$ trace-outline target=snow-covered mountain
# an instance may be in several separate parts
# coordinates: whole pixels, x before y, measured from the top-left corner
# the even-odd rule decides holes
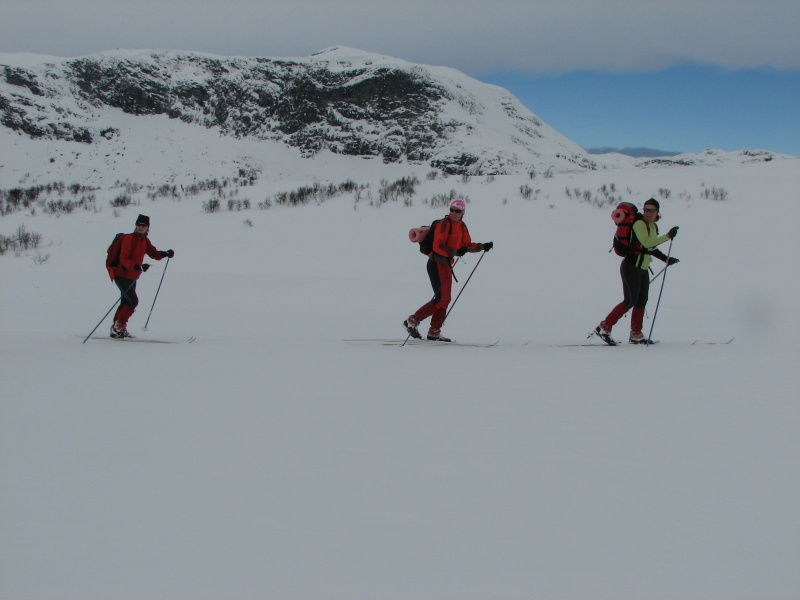
[[[370,159],[381,164],[406,164],[428,167],[452,174],[479,175],[553,173],[656,166],[746,163],[768,160],[781,156],[762,150],[732,153],[710,150],[705,153],[638,159],[618,154],[592,155],[540,120],[506,89],[482,83],[450,68],[414,64],[395,58],[344,47],[332,47],[305,58],[224,57],[194,52],[114,50],[74,59],[18,53],[0,55],[0,141],[0,174],[5,185],[69,180],[101,184],[134,177],[146,185],[252,172],[295,172],[312,169],[303,159],[329,155]],[[160,167],[142,173],[141,165]]]
[[[275,141],[297,149],[305,158],[326,150],[338,154],[380,158],[386,163],[406,162],[424,163],[450,173],[502,174],[533,169],[593,169],[596,165],[586,152],[537,118],[505,89],[481,83],[451,68],[416,65],[398,59],[343,47],[332,47],[303,59],[223,57],[191,52],[113,51],[79,58],[63,59],[10,54],[0,56],[5,74],[0,85],[0,106],[3,127],[34,138],[93,144],[127,134],[118,124],[118,111],[131,115],[163,115],[189,124],[217,130],[219,135],[242,139]]]

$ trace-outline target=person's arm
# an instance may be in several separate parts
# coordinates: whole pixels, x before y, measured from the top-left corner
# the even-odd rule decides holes
[[[654,223],[651,225],[650,230],[652,232],[648,232],[647,223],[643,220],[636,220],[633,225],[633,230],[640,244],[646,249],[652,249],[670,239],[669,235],[657,235],[657,228]]]

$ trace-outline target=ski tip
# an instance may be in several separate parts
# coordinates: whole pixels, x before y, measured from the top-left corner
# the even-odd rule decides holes
[[[696,338],[690,345],[726,345],[730,344],[734,341],[735,337],[732,337],[726,341],[714,342],[700,342]]]

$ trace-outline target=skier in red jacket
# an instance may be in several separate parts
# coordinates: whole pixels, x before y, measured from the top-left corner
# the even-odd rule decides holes
[[[120,304],[115,314],[109,337],[116,338],[124,338],[133,337],[127,330],[127,323],[130,317],[134,312],[138,304],[138,298],[136,292],[136,281],[142,272],[147,271],[150,265],[143,262],[145,255],[157,260],[174,257],[174,250],[160,251],[148,240],[150,221],[148,216],[140,214],[136,221],[135,231],[124,236],[121,242],[119,263],[114,270],[114,281],[120,290],[121,296]]]
[[[462,256],[468,252],[490,251],[494,242],[480,243],[473,243],[466,225],[462,220],[465,209],[465,202],[458,198],[451,203],[448,216],[437,223],[434,232],[433,250],[429,255],[427,270],[434,293],[433,298],[405,320],[403,324],[407,332],[414,338],[422,339],[417,326],[426,318],[432,317],[427,337],[428,340],[448,342],[453,341],[441,335],[441,329],[450,303],[453,275],[452,267],[456,256]]]

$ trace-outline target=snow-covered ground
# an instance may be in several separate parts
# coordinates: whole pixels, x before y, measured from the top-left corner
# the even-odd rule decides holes
[[[0,234],[11,236],[20,224],[44,237],[38,249],[0,256],[0,597],[12,599],[161,598],[442,598],[791,599],[800,596],[800,451],[798,243],[800,172],[797,159],[742,165],[614,170],[540,177],[425,178],[429,169],[415,169],[420,181],[410,206],[395,202],[372,208],[381,177],[390,181],[414,173],[414,168],[322,155],[298,170],[289,158],[239,193],[253,208],[208,214],[201,208],[211,195],[150,201],[143,191],[115,217],[113,179],[160,183],[173,158],[154,152],[140,156],[141,172],[121,169],[110,179],[108,157],[96,158],[106,181],[97,193],[97,209],[58,216],[20,211],[0,218]],[[562,347],[587,342],[586,335],[621,297],[617,258],[608,252],[614,230],[609,211],[566,196],[566,188],[595,191],[613,183],[620,194],[640,204],[662,188],[662,227],[681,226],[671,250],[681,261],[666,278],[653,336],[662,342],[654,347]],[[496,347],[387,346],[346,340],[403,337],[401,321],[431,296],[423,258],[407,238],[408,230],[445,214],[422,201],[453,189],[470,199],[465,219],[476,242],[494,240],[443,329],[458,341],[501,342]],[[129,326],[140,337],[196,343],[146,344],[83,339],[117,298],[103,267],[106,246],[117,231],[130,231],[139,212],[152,218],[151,239],[159,249],[174,248],[175,259],[155,264],[139,281],[140,307]],[[268,196],[313,181],[338,183],[349,179],[372,187],[307,206],[256,208]],[[0,187],[25,186],[6,153]],[[467,255],[455,271],[462,285],[480,256]],[[728,192],[723,202],[700,197],[712,187]],[[653,288],[646,328],[651,326],[661,279]],[[162,274],[164,280],[146,332],[142,331]],[[202,152],[196,151],[190,166],[203,178]],[[627,340],[627,318],[613,332]],[[518,190],[525,184],[533,189],[527,201]],[[107,335],[108,318],[96,334]]]

